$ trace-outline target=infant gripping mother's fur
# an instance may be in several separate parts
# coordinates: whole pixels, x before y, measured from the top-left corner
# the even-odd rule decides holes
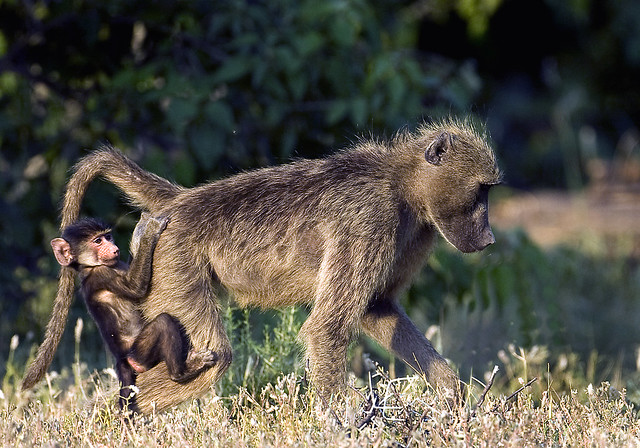
[[[88,184],[98,176],[120,188],[136,207],[171,219],[155,249],[151,290],[141,307],[147,320],[165,312],[180,320],[195,347],[215,351],[216,364],[187,383],[171,382],[164,363],[138,376],[138,406],[144,412],[165,409],[188,398],[202,395],[224,373],[232,359],[231,347],[223,326],[217,293],[224,286],[240,305],[266,308],[298,304],[310,305],[312,311],[301,329],[313,381],[322,393],[339,392],[344,387],[347,345],[360,328],[424,376],[436,388],[459,392],[459,378],[399,306],[396,299],[425,261],[438,233],[462,252],[478,251],[495,241],[488,220],[488,188],[500,182],[501,174],[484,131],[466,121],[450,120],[421,126],[416,132],[402,132],[388,142],[362,141],[348,149],[322,159],[305,160],[243,173],[193,188],[181,187],[142,169],[116,149],[106,148],[93,152],[78,163],[68,185],[62,215],[62,227],[76,220]],[[67,272],[62,272],[56,305],[68,299]]]
[[[168,221],[162,217],[153,217],[144,213],[134,232],[131,247],[132,261],[129,265],[121,261],[119,248],[114,242],[110,228],[99,219],[89,218],[82,219],[64,228],[61,237],[52,239],[51,244],[56,259],[60,265],[75,270],[80,280],[83,299],[101,334],[103,340],[114,357],[116,370],[121,389],[119,403],[121,409],[137,410],[132,388],[136,380],[136,375],[162,362],[166,364],[172,381],[187,381],[215,363],[215,354],[210,351],[196,351],[190,346],[179,322],[172,316],[163,312],[148,322],[138,309],[138,304],[146,299],[150,282],[153,252],[158,240]],[[23,386],[27,388],[40,378],[48,364],[33,362],[25,375]],[[49,348],[49,344],[46,340],[41,346],[42,350]],[[48,338],[56,339],[61,336],[48,334]],[[53,314],[51,320],[58,318]],[[39,352],[37,359],[42,359]]]

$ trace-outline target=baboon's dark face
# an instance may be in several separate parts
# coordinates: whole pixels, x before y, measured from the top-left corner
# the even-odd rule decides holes
[[[429,178],[426,182],[430,193],[428,206],[431,219],[445,239],[459,250],[465,253],[479,251],[496,241],[488,221],[488,195],[490,187],[500,182],[501,174],[497,166],[493,152],[485,142],[470,135],[449,133],[444,132],[430,144],[425,153],[425,159],[429,166]]]
[[[462,204],[457,201],[443,201],[442,208],[434,210],[434,221],[439,230],[448,242],[462,252],[467,253],[479,251],[494,243],[495,239],[489,223],[488,208],[488,199],[489,185],[479,184],[470,196]]]

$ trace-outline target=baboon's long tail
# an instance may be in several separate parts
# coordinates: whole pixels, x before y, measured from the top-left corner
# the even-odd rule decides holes
[[[175,197],[183,188],[161,177],[142,169],[118,150],[109,146],[104,146],[80,160],[74,168],[74,173],[68,183],[62,211],[61,228],[64,228],[78,219],[82,200],[88,186],[95,177],[100,177],[113,184],[124,193],[133,205],[152,212],[159,210],[165,204]]]
[[[59,281],[59,286],[50,320],[46,329],[44,342],[39,347],[35,358],[28,368],[23,379],[22,386],[23,390],[29,389],[35,385],[44,375],[53,358],[65,328],[70,306],[74,295],[75,283],[73,270],[69,268],[62,268]]]
[[[65,195],[61,219],[61,230],[78,220],[83,197],[90,183],[97,177],[101,177],[117,186],[129,199],[133,205],[152,211],[160,209],[164,203],[175,197],[182,188],[161,177],[145,171],[115,148],[105,146],[79,161],[68,183]],[[22,389],[28,389],[34,386],[44,375],[53,358],[65,328],[70,306],[73,299],[75,286],[74,273],[70,268],[62,268],[59,281],[59,286],[52,313],[45,334],[45,339],[38,349],[35,359],[29,367],[23,380]]]

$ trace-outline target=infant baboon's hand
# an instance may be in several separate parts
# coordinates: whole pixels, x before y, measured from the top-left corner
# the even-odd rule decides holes
[[[165,230],[170,219],[168,216],[152,216],[143,216],[142,220],[143,219],[147,222],[143,225],[153,232],[160,233]]]
[[[149,218],[150,223],[152,223],[156,227],[158,231],[162,231],[165,230],[170,220],[171,219],[167,216],[154,216]]]

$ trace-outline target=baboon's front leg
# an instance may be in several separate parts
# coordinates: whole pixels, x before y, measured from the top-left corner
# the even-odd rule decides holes
[[[427,381],[436,389],[445,389],[453,392],[456,396],[460,396],[461,384],[458,377],[445,360],[435,349],[430,342],[415,326],[403,310],[392,300],[377,302],[365,315],[362,322],[365,332],[384,347],[400,358],[420,374],[424,375]]]
[[[314,309],[301,329],[301,336],[306,346],[306,354],[308,358],[312,383],[316,386],[321,393],[326,395],[343,392],[346,384],[346,355],[351,333],[350,329],[345,327],[343,322],[338,321],[335,315],[324,315],[321,311]]]

